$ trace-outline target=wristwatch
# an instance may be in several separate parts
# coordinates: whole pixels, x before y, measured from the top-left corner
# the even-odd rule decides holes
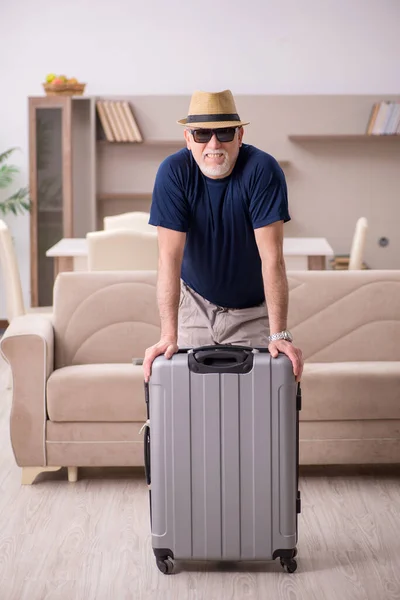
[[[293,341],[293,337],[290,331],[288,330],[284,330],[280,332],[273,334],[268,337],[268,341],[271,342],[281,340],[283,340],[291,342]]]

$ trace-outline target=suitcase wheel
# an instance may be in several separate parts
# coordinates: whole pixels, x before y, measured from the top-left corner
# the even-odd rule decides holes
[[[156,563],[158,568],[161,572],[162,573],[166,575],[172,574],[174,569],[174,564],[172,560],[168,557],[164,559],[157,559]]]
[[[293,558],[280,558],[280,563],[283,569],[288,573],[293,573],[296,571],[297,567],[297,561]]]

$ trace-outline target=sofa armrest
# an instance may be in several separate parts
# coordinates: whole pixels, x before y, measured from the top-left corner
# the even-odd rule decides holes
[[[46,466],[45,427],[47,418],[46,403],[46,382],[54,367],[54,332],[51,320],[48,316],[37,314],[26,314],[12,320],[1,340],[0,347],[2,354],[11,367],[13,387],[12,407],[10,421],[11,440],[15,458],[19,466]]]

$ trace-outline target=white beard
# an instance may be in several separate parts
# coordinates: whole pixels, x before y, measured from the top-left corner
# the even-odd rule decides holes
[[[222,164],[213,166],[205,164],[205,155],[209,153],[208,151],[203,152],[203,162],[199,166],[204,175],[214,177],[223,177],[227,173],[228,173],[231,167],[231,162],[229,159],[228,153],[224,150],[219,150],[218,152],[224,155],[224,161]]]

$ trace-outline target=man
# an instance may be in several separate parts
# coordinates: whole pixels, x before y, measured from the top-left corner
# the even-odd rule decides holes
[[[153,360],[162,353],[169,359],[180,347],[192,347],[209,344],[224,344],[268,346],[271,356],[276,357],[280,351],[290,357],[297,382],[301,378],[303,363],[301,351],[293,345],[291,333],[287,330],[288,290],[283,253],[283,224],[290,220],[285,177],[276,160],[268,154],[252,146],[242,143],[245,122],[240,121],[232,94],[229,90],[217,93],[195,92],[192,97],[187,118],[181,120],[187,147],[164,160],[158,171],[154,188],[149,223],[158,227],[159,261],[158,284],[158,300],[161,323],[161,340],[146,350],[143,366],[145,381],[149,379]]]

